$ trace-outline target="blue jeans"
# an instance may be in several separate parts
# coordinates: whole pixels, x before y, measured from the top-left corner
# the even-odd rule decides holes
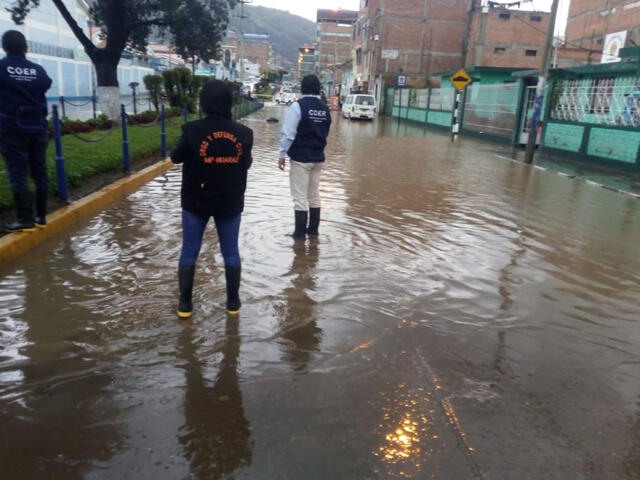
[[[182,209],[183,239],[182,249],[179,264],[186,266],[195,265],[202,245],[202,241],[205,229],[210,217],[193,213]],[[238,246],[238,240],[241,217],[241,213],[236,216],[229,218],[218,218],[214,217],[215,224],[219,240],[221,252],[224,260],[225,266],[235,267],[239,267],[241,263]]]

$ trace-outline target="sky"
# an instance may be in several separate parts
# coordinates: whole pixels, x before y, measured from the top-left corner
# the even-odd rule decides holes
[[[349,10],[359,10],[360,0],[252,0],[251,4],[286,10],[292,13],[316,22],[316,9],[335,9],[339,8]],[[560,0],[558,24],[556,30],[556,34],[562,34],[566,23],[566,18],[570,0]],[[528,9],[550,10],[552,0],[532,0],[522,5]],[[508,0],[497,0],[496,1],[505,2]]]

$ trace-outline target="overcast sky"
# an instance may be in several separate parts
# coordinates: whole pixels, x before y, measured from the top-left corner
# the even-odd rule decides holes
[[[316,22],[316,9],[335,9],[340,8],[348,10],[359,10],[360,0],[252,0],[251,4],[286,10],[292,13],[306,18]],[[568,8],[570,0],[560,0],[560,12],[558,20],[559,24],[557,29],[557,33],[563,32]],[[552,0],[532,0],[522,5],[528,9],[550,10]],[[495,0],[504,3],[513,0]]]

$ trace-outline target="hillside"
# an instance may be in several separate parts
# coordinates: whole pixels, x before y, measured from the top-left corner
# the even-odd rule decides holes
[[[306,43],[314,43],[316,24],[302,17],[280,10],[259,6],[245,5],[245,12],[246,18],[244,24],[244,33],[269,34],[274,52],[295,64],[297,61],[298,47]],[[234,15],[230,20],[229,28],[239,31],[240,20]],[[234,13],[239,16],[239,6]]]

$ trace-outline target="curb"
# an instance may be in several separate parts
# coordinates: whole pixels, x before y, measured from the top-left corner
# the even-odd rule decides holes
[[[74,202],[70,205],[57,210],[47,217],[47,226],[34,232],[20,233],[11,233],[0,238],[0,266],[15,259],[52,237],[65,230],[81,219],[99,210],[107,205],[136,191],[139,187],[170,169],[174,163],[167,159],[134,173]]]
[[[537,165],[529,165],[534,168],[534,169],[551,173],[567,178],[571,179],[593,186],[600,187],[609,191],[625,195],[633,198],[640,199],[640,195],[629,191],[612,187],[587,179],[574,175],[569,174],[551,169]],[[523,165],[527,165],[525,163],[511,158],[496,154],[496,157]]]

